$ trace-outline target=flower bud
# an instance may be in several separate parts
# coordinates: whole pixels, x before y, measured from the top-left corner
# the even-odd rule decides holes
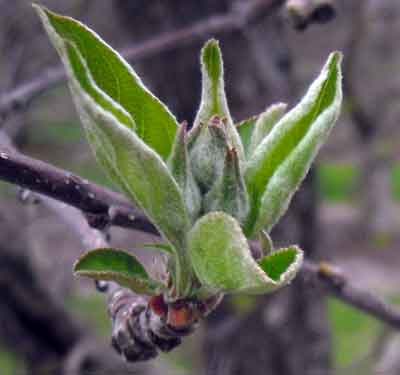
[[[193,174],[203,194],[204,193],[208,192],[214,184],[219,175],[221,175],[223,168],[225,156],[225,150],[229,143],[226,134],[224,121],[218,116],[213,116],[207,124],[200,124],[201,127],[190,143],[190,156]]]

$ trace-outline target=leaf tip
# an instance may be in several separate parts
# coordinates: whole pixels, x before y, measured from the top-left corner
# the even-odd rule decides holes
[[[209,39],[205,44],[201,52],[201,60],[203,67],[204,65],[205,70],[212,80],[217,80],[221,76],[222,72],[222,56],[221,51],[219,45],[219,41],[215,39]]]

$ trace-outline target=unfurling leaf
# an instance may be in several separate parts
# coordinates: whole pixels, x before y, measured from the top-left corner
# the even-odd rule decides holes
[[[242,121],[235,125],[239,134],[246,158],[248,157],[249,153],[251,140],[254,129],[255,124],[259,116],[252,116],[252,117]]]
[[[152,149],[131,129],[121,120],[129,118],[129,114],[115,101],[97,85],[85,60],[75,45],[61,38],[49,21],[58,16],[40,10],[46,29],[58,50],[66,67],[73,98],[87,135],[90,144],[98,161],[120,186],[145,212],[153,223],[177,251],[177,287],[178,293],[182,293],[189,288],[190,272],[190,266],[187,262],[186,247],[186,234],[190,223],[181,191],[161,157]],[[70,25],[75,25],[73,20],[67,19],[66,24],[62,23],[67,29]],[[89,32],[85,28],[83,35]],[[71,26],[71,30],[75,30],[75,26]],[[79,31],[84,27],[79,25]]]
[[[273,254],[260,260],[260,266],[253,258],[246,239],[237,220],[222,212],[214,212],[206,215],[197,221],[189,234],[189,242],[188,247],[195,273],[202,285],[212,293],[220,291],[228,293],[237,293],[241,292],[253,294],[266,293],[286,284],[300,267],[302,259],[302,252],[295,247],[285,256],[280,257]]]
[[[249,207],[249,202],[245,184],[242,176],[240,170],[238,157],[235,149],[226,149],[225,161],[223,170],[213,187],[206,195],[204,201],[204,212],[218,211],[222,211],[234,217],[241,223],[244,221],[248,213]]]
[[[228,143],[226,131],[226,123],[222,121],[220,117],[214,115],[207,124],[201,124],[195,135],[190,141],[190,157],[195,179],[203,193],[209,191],[214,184],[216,180],[221,174],[224,167],[225,151],[228,146]]]
[[[98,89],[104,95],[124,109],[128,121],[120,121],[125,125],[134,130],[141,139],[164,159],[170,154],[177,129],[177,123],[175,118],[163,103],[151,94],[134,71],[124,59],[101,39],[97,34],[81,23],[69,17],[61,16],[41,7],[34,5],[37,10],[50,37],[64,61],[69,58],[66,52],[65,43],[71,43],[75,47],[85,63],[87,69]],[[79,76],[86,73],[78,71],[75,78],[79,81]]]
[[[167,287],[150,277],[140,262],[132,255],[124,251],[108,248],[103,248],[90,251],[84,254],[74,265],[74,274],[78,276],[83,276],[98,280],[114,281],[121,285],[130,289],[139,294],[154,295],[160,294]]]
[[[198,216],[201,208],[201,200],[200,191],[193,175],[187,147],[187,124],[185,122],[181,124],[176,136],[176,139],[168,163],[169,168],[174,178],[177,182],[182,191],[187,209],[192,222],[194,222]]]
[[[249,194],[252,198],[251,209],[245,228],[246,234],[250,237],[263,228],[269,231],[286,210],[293,194],[297,189],[308,171],[319,149],[325,142],[339,115],[342,100],[341,73],[340,65],[342,58],[341,53],[332,53],[320,75],[314,82],[301,102],[281,119],[256,149],[247,166],[245,177]]]
[[[265,112],[261,113],[255,123],[253,132],[252,132],[248,155],[251,156],[254,151],[257,147],[264,139],[270,132],[275,124],[281,119],[285,112],[288,104],[282,103],[274,104],[267,108]]]
[[[222,119],[226,119],[226,131],[230,146],[237,150],[240,160],[244,159],[243,147],[240,138],[232,120],[228,106],[225,91],[222,54],[220,50],[218,41],[211,39],[204,46],[201,53],[202,83],[202,94],[200,107],[196,116],[194,123],[193,132],[202,124],[207,124],[213,116],[218,116]]]

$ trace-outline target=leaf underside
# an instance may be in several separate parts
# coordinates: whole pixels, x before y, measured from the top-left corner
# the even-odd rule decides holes
[[[259,265],[253,258],[247,242],[237,221],[230,216],[222,212],[212,212],[198,220],[189,234],[189,252],[196,275],[203,286],[212,292],[262,294],[276,289],[287,284],[295,274],[301,265],[302,253],[298,248],[292,248],[279,251],[261,259]]]

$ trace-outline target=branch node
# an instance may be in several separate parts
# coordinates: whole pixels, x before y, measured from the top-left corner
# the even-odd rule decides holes
[[[318,265],[318,276],[324,278],[328,278],[333,284],[336,288],[342,288],[346,283],[346,279],[342,272],[339,268],[332,265],[325,261],[321,261]]]

